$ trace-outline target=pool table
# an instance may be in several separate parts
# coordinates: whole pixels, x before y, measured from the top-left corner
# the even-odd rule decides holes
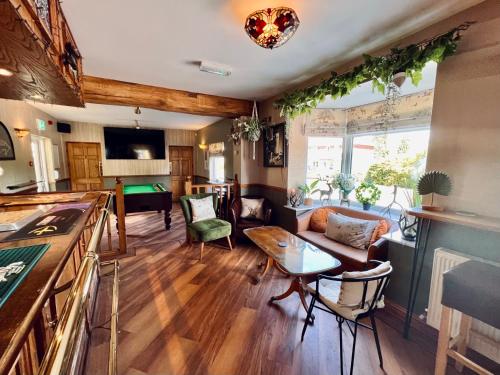
[[[124,198],[125,214],[131,213],[151,211],[164,211],[164,221],[166,230],[170,229],[171,220],[170,216],[170,212],[172,208],[172,193],[166,190],[165,186],[160,183],[155,183],[153,184],[129,185],[124,185]],[[116,215],[116,196],[114,196],[114,210]]]

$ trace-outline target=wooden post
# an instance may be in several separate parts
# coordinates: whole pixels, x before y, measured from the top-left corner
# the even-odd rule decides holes
[[[124,190],[123,182],[120,178],[116,178],[116,184],[115,188],[116,192],[116,210],[118,230],[119,244],[119,250],[120,254],[126,254],[127,252],[126,234],[125,217]]]
[[[185,194],[187,195],[191,195],[192,193],[192,176],[188,176],[186,177],[185,186]]]

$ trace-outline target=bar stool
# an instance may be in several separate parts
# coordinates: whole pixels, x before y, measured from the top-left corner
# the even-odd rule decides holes
[[[494,375],[465,356],[468,343],[468,339],[472,318],[479,320],[496,328],[500,328],[500,268],[486,263],[475,261],[468,261],[453,268],[443,274],[443,280],[442,311],[436,359],[435,375],[445,375],[448,356],[455,360],[456,366],[460,372],[464,365],[478,374],[487,375]],[[461,318],[459,335],[450,341],[451,329],[451,320],[453,310],[461,311]]]

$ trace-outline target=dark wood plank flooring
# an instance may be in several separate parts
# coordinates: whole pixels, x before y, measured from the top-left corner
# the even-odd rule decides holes
[[[172,228],[169,232],[163,231],[163,215],[154,213],[127,216],[128,246],[136,246],[137,256],[121,259],[120,280],[120,329],[118,353],[119,374],[137,375],[144,374],[231,375],[235,374],[304,375],[339,374],[338,329],[333,316],[317,311],[315,324],[308,329],[304,342],[299,341],[305,315],[297,294],[273,304],[268,303],[270,296],[279,294],[287,288],[290,280],[276,270],[269,273],[258,286],[252,282],[258,263],[264,259],[263,253],[250,243],[239,245],[231,252],[224,248],[208,244],[203,261],[199,263],[197,245],[189,246],[184,244],[185,235],[184,222],[180,209],[177,205],[172,212]],[[375,346],[371,332],[362,329],[358,339],[355,368],[355,374],[432,374],[434,365],[434,346],[421,344],[422,340],[406,341],[399,332],[383,321],[379,323],[380,336],[384,358],[385,372],[379,368]],[[106,368],[107,348],[102,329],[93,339],[88,373],[97,373]],[[110,284],[101,296],[98,318],[105,321]],[[345,358],[346,374],[350,362],[351,336],[344,327]],[[459,374],[450,365],[448,374]]]

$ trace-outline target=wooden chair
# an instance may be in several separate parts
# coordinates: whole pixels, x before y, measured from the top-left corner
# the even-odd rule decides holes
[[[372,260],[371,263],[379,265],[375,268],[367,271],[347,273],[355,277],[332,276],[326,275],[318,275],[315,281],[307,285],[307,290],[312,294],[312,298],[302,332],[301,340],[303,341],[306,330],[309,324],[313,322],[313,309],[316,308],[334,315],[338,324],[340,347],[340,373],[343,374],[343,353],[342,324],[346,323],[353,337],[350,371],[351,375],[353,371],[358,325],[373,331],[381,369],[383,366],[383,361],[374,314],[377,309],[384,307],[383,296],[392,272],[392,267],[389,263]],[[359,320],[370,317],[371,326],[366,325]],[[324,307],[316,306],[317,301]],[[350,326],[350,322],[354,324],[354,329]]]
[[[235,239],[246,239],[246,235],[242,231],[246,229],[269,225],[271,220],[272,210],[272,206],[269,200],[260,196],[251,195],[247,195],[242,197],[236,196],[231,203],[229,210],[229,220],[232,226],[232,232]],[[242,204],[241,198],[254,199],[264,199],[263,203],[264,219],[259,219],[241,218]]]
[[[457,370],[461,372],[464,366],[481,375],[492,375],[494,374],[466,357],[469,334],[473,317],[500,330],[500,315],[499,311],[500,301],[500,267],[477,261],[468,261],[453,268],[443,274],[442,311],[436,358],[435,375],[445,375],[448,357],[454,359]],[[451,324],[453,309],[461,312],[460,330],[458,336],[451,340]]]
[[[229,249],[232,250],[232,246],[230,238],[232,228],[230,223],[224,220],[216,218],[192,222],[192,215],[191,206],[189,200],[192,199],[201,199],[209,196],[213,197],[214,212],[217,212],[217,206],[219,201],[217,193],[205,193],[203,194],[198,194],[182,196],[180,199],[180,203],[186,223],[186,240],[190,245],[193,241],[197,241],[201,242],[200,249],[200,260],[202,260],[204,247],[205,242],[214,241],[219,239],[226,238],[229,246]]]

